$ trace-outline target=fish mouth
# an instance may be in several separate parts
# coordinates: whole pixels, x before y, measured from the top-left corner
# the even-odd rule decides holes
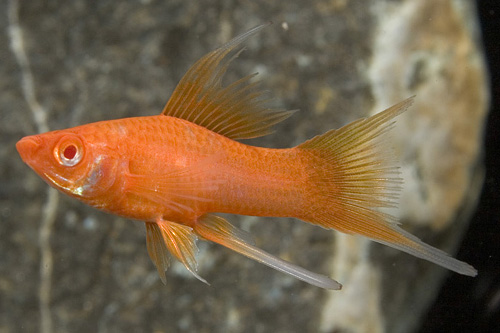
[[[33,161],[34,156],[41,145],[41,143],[40,139],[36,136],[29,136],[23,138],[16,143],[16,148],[23,161],[29,165],[31,161]]]

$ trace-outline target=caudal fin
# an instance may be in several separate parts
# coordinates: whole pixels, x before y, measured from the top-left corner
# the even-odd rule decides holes
[[[414,236],[399,227],[395,218],[377,209],[394,206],[402,182],[389,144],[383,134],[392,127],[394,117],[405,111],[413,103],[413,96],[371,117],[358,120],[336,130],[332,130],[297,146],[310,156],[312,165],[310,173],[312,194],[311,211],[307,220],[312,223],[347,233],[363,235],[375,241],[392,247],[432,262],[463,275],[475,276],[477,272],[473,267],[449,256],[444,252],[426,244]]]

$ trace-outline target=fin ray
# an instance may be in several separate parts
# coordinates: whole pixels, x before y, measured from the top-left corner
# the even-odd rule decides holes
[[[220,157],[216,154],[205,158],[189,166],[161,174],[146,175],[134,174],[130,172],[124,175],[126,182],[125,188],[126,192],[131,193],[151,201],[165,206],[177,212],[193,212],[193,208],[182,203],[187,201],[194,202],[208,202],[214,199],[209,197],[208,193],[217,189],[221,182],[211,177],[207,177],[208,171],[215,161]]]
[[[198,60],[188,71],[180,81],[163,110],[162,114],[187,120],[232,139],[249,139],[269,134],[273,125],[289,117],[294,111],[266,108],[263,104],[267,101],[262,98],[263,91],[257,90],[257,83],[248,81],[257,74],[246,76],[226,86],[222,86],[222,79],[231,61],[238,56],[242,49],[236,51],[231,57],[227,56],[243,42],[269,24],[262,24],[236,37],[227,43]]]
[[[161,279],[164,284],[166,283],[165,270],[169,267],[168,252],[172,255],[184,265],[189,272],[199,280],[207,284],[209,283],[197,274],[197,263],[195,257],[195,252],[197,251],[196,242],[197,237],[194,233],[192,228],[178,223],[158,219],[156,223],[146,222],[147,234],[147,248],[151,259],[157,268]]]
[[[190,272],[199,280],[207,284],[209,283],[197,274],[197,263],[195,257],[195,253],[197,250],[196,241],[197,237],[194,233],[192,228],[178,223],[161,220],[157,222],[162,232],[165,243],[171,254],[179,260],[186,268]]]
[[[413,96],[371,117],[358,120],[336,130],[332,130],[303,143],[297,147],[310,155],[312,164],[310,174],[314,201],[307,221],[320,226],[350,234],[358,234],[429,261],[461,274],[472,276],[478,274],[473,267],[449,256],[444,252],[426,244],[398,226],[395,218],[378,210],[378,208],[393,207],[398,196],[402,180],[390,149],[385,148],[389,144],[381,136],[392,127],[394,117],[405,111],[413,103]]]
[[[195,225],[195,231],[199,236],[224,246],[249,258],[308,283],[326,289],[339,290],[342,286],[337,281],[333,280],[326,276],[311,272],[303,268],[274,256],[250,244],[243,239],[239,237],[239,230],[221,217],[209,214],[205,214],[199,220]]]
[[[148,253],[152,261],[155,265],[159,274],[161,281],[166,285],[166,278],[165,271],[168,269],[170,262],[167,249],[162,237],[160,229],[156,223],[152,223],[146,222],[147,246]]]

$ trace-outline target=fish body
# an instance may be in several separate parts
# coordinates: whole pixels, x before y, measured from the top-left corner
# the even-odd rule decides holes
[[[472,266],[450,257],[401,229],[394,218],[381,212],[379,208],[394,206],[401,183],[394,160],[381,137],[390,129],[394,119],[411,105],[413,97],[403,101],[372,117],[359,120],[311,139],[293,148],[275,149],[251,146],[235,141],[269,134],[272,125],[289,117],[293,112],[266,108],[262,94],[248,76],[226,86],[221,85],[221,79],[233,57],[229,56],[239,44],[265,26],[261,25],[237,37],[199,60],[183,77],[161,114],[156,116],[128,118],[99,122],[23,138],[16,144],[22,159],[53,187],[96,208],[125,217],[146,222],[148,252],[164,283],[170,253],[201,281],[207,282],[198,275],[195,254],[197,237],[218,243],[255,260],[317,286],[329,289],[340,289],[342,285],[328,277],[308,271],[267,253],[255,246],[249,235],[213,213],[228,213],[258,216],[295,217],[313,224],[351,234],[358,234],[433,262],[459,273],[472,276],[477,273]]]
[[[70,130],[51,132],[53,143],[42,147],[54,147],[62,139],[82,142],[94,163],[81,163],[85,168],[83,183],[71,178],[72,186],[63,186],[65,193],[103,210],[126,217],[154,223],[158,218],[178,221],[191,226],[201,215],[211,212],[218,212],[260,216],[298,216],[305,208],[305,185],[307,181],[305,160],[297,148],[285,149],[274,149],[250,146],[228,138],[193,123],[174,117],[159,115],[155,116],[129,118],[99,122],[76,127]],[[46,152],[36,152],[37,156],[51,153],[49,148]],[[24,140],[35,140],[35,135]],[[284,196],[289,201],[283,202]],[[102,192],[106,195],[96,195]]]

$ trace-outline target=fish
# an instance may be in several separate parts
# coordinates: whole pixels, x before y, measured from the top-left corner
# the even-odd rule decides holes
[[[221,83],[230,63],[243,51],[241,44],[271,23],[265,23],[248,30],[198,60],[183,76],[160,114],[102,121],[25,137],[17,142],[16,147],[22,160],[50,185],[62,192],[100,210],[145,223],[147,251],[164,284],[171,256],[179,260],[194,277],[208,284],[198,273],[196,257],[198,239],[214,242],[256,261],[315,286],[338,291],[343,285],[330,277],[310,271],[258,248],[249,233],[234,226],[216,213],[296,218],[314,225],[353,235],[360,235],[467,276],[474,276],[478,273],[473,267],[422,241],[400,227],[396,218],[382,211],[388,207],[395,207],[402,184],[396,159],[384,137],[393,126],[396,117],[406,111],[414,101],[414,95],[372,116],[356,120],[338,129],[333,129],[291,148],[273,149],[244,144],[241,140],[264,136],[272,132],[272,126],[290,117],[295,111],[271,108],[253,73],[225,85]]]

